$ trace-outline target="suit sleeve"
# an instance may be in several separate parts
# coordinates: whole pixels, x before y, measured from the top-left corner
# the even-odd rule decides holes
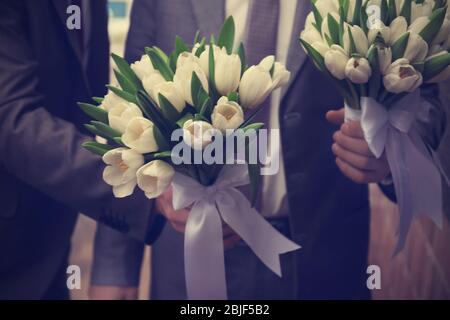
[[[91,283],[95,285],[127,287],[131,287],[138,286],[139,282],[140,268],[142,260],[143,248],[141,244],[130,238],[120,234],[108,228],[99,225],[97,230],[94,251],[94,257],[92,271]],[[131,12],[131,22],[129,32],[127,37],[125,58],[129,62],[133,62],[140,59],[146,46],[151,46],[156,43],[155,36],[155,26],[156,22],[154,14],[157,5],[157,1],[147,0],[135,0]],[[163,226],[165,222],[165,218],[158,214],[157,219],[159,220],[158,225]]]
[[[34,59],[27,35],[27,13],[23,1],[0,1],[0,167],[35,189],[68,206],[84,213],[95,220],[99,220],[142,241],[147,241],[152,238],[155,217],[151,212],[151,203],[141,194],[123,200],[114,198],[110,187],[103,182],[102,173],[104,166],[100,158],[83,149],[81,145],[84,141],[91,138],[80,133],[73,124],[49,113],[45,106],[45,98],[39,92],[39,80],[37,74],[38,62]]]
[[[447,112],[448,112],[439,97],[439,89],[438,85],[432,84],[424,84],[421,90],[421,97],[425,100],[430,103],[431,108],[419,118],[417,125],[417,129],[427,145],[436,151],[439,149],[447,128]],[[396,197],[395,190],[393,185],[379,184],[380,187],[384,194],[392,201],[396,202]]]
[[[144,249],[143,243],[133,239],[115,230],[100,224],[97,227],[94,249],[94,256],[91,274],[91,284],[99,286],[138,287],[139,285],[140,273]]]

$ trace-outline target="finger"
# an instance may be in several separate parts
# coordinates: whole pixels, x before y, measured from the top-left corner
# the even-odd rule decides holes
[[[340,131],[337,131],[333,136],[334,141],[336,142],[342,147],[348,150],[363,156],[372,157],[374,158],[374,156],[370,150],[366,141],[362,139],[358,139],[350,137],[344,134]]]
[[[348,123],[344,123],[341,127],[341,131],[345,134],[351,137],[360,139],[364,139],[364,133],[362,128],[360,122],[356,121],[349,121]]]
[[[345,119],[345,111],[343,107],[342,109],[336,110],[334,110],[327,112],[326,117],[327,121],[331,123],[336,125],[340,125],[344,123]]]
[[[177,223],[171,222],[171,225],[174,230],[178,232],[183,234],[185,233],[186,225],[184,224]]]
[[[223,236],[224,238],[229,236],[235,234],[235,231],[232,229],[227,225],[226,225],[224,226],[223,227]]]
[[[381,166],[378,160],[374,158],[360,155],[351,151],[347,150],[336,143],[332,145],[332,150],[335,155],[350,164],[355,168],[368,171],[372,171],[382,167]]]
[[[167,210],[167,215],[166,217],[172,222],[177,223],[186,224],[188,218],[189,212],[189,211],[185,209],[178,210],[176,211],[172,209],[174,208],[171,208]]]
[[[337,158],[336,163],[339,168],[343,174],[353,181],[357,183],[364,184],[368,183],[377,182],[378,178],[377,176],[372,173],[366,171],[360,170],[354,167],[350,164],[339,158]]]
[[[231,237],[224,240],[224,249],[227,250],[228,250],[236,246],[236,244],[242,239],[239,236],[235,235]]]

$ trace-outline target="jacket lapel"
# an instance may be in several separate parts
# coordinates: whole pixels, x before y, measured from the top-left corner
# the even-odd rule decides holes
[[[82,63],[82,54],[79,47],[76,36],[75,32],[71,32],[67,27],[67,19],[69,16],[66,11],[68,6],[71,4],[69,0],[54,0],[50,1],[52,2],[56,10],[61,23],[62,23],[70,45],[73,50],[74,51],[79,62]],[[83,15],[82,18],[83,20]]]
[[[192,5],[196,20],[198,28],[201,31],[202,35],[208,38],[211,34],[217,34],[225,18],[225,0],[191,0]]]
[[[287,68],[291,73],[291,84],[282,90],[282,98],[285,95],[296,76],[300,72],[301,68],[307,60],[307,56],[303,49],[300,45],[299,40],[299,36],[301,32],[304,28],[306,17],[311,10],[311,6],[309,1],[303,0],[298,0],[294,24],[291,38],[290,45],[287,62]]]

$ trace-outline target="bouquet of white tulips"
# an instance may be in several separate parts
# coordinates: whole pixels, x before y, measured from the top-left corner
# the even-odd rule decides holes
[[[345,100],[346,112],[346,120],[359,120],[371,151],[378,158],[385,153],[389,163],[400,209],[399,240],[397,251],[402,248],[411,223],[414,217],[421,214],[429,215],[437,224],[441,224],[442,211],[441,170],[433,151],[418,133],[416,120],[427,115],[431,105],[420,96],[420,89],[424,84],[442,82],[450,77],[450,23],[446,0],[312,0],[312,11],[307,17],[304,30],[300,36],[301,44],[318,69],[332,79]]]
[[[137,185],[150,200],[159,197],[171,184],[173,188],[173,205],[176,210],[192,206],[187,223],[185,238],[185,260],[186,278],[189,298],[202,299],[226,299],[225,276],[223,258],[222,219],[237,232],[274,272],[280,274],[278,259],[280,253],[298,249],[296,245],[280,234],[258,214],[247,199],[235,187],[252,183],[252,203],[256,197],[260,172],[260,164],[244,162],[244,166],[235,163],[229,165],[229,159],[235,157],[235,150],[226,149],[227,153],[215,156],[223,160],[216,163],[197,163],[195,157],[202,152],[220,153],[219,150],[206,150],[218,138],[222,138],[219,147],[227,144],[226,140],[235,138],[232,133],[239,130],[244,133],[260,130],[265,124],[251,122],[255,114],[260,111],[259,107],[273,90],[285,85],[289,81],[290,73],[270,55],[259,64],[247,67],[243,44],[233,51],[235,26],[232,16],[225,21],[218,37],[211,36],[209,43],[197,34],[191,47],[177,36],[173,52],[169,56],[157,47],[146,48],[143,57],[130,65],[117,55],[112,55],[117,68],[114,72],[119,86],[108,85],[109,93],[103,98],[93,98],[99,105],[80,103],[80,107],[95,120],[85,126],[92,133],[105,139],[105,143],[90,141],[84,144],[85,148],[102,156],[106,165],[103,176],[105,182],[113,187],[114,196],[121,198],[131,195]],[[175,149],[182,149],[181,153],[175,153]]]

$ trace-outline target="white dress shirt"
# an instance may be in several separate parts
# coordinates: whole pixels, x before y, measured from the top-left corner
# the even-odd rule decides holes
[[[289,212],[287,201],[286,183],[285,179],[281,145],[279,140],[278,144],[270,147],[278,149],[280,157],[280,165],[279,172],[275,175],[263,177],[262,201],[261,214],[266,217],[275,217],[286,216]],[[278,30],[276,60],[286,64],[291,43],[291,39],[295,18],[295,14],[297,6],[297,0],[279,0],[280,4],[280,12]],[[248,19],[248,15],[253,0],[226,0],[226,16],[233,15],[236,26],[236,32],[235,47],[237,47],[242,40],[245,43]],[[279,129],[279,110],[281,99],[281,90],[279,89],[272,93],[270,120],[269,127],[272,129]]]

